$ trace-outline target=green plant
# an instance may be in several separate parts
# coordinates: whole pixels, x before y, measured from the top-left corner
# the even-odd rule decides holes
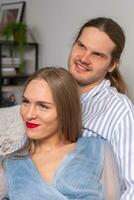
[[[2,36],[5,37],[5,40],[12,40],[16,43],[18,44],[20,55],[20,62],[19,71],[22,72],[23,72],[24,67],[25,63],[24,58],[24,53],[25,45],[24,45],[26,41],[27,31],[27,25],[25,23],[19,22],[11,22],[7,24],[6,24],[4,28],[3,27]]]
[[[25,23],[19,22],[11,22],[7,24],[6,24],[4,28],[3,29],[2,34],[5,38],[7,40],[13,39],[14,41],[15,42],[19,44],[24,44],[26,41],[27,25]]]

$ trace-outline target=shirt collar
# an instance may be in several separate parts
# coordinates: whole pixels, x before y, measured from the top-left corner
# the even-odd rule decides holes
[[[81,97],[81,102],[83,103],[88,100],[90,99],[98,93],[99,93],[107,87],[109,87],[111,85],[110,80],[104,79],[101,83],[91,90],[82,94]]]

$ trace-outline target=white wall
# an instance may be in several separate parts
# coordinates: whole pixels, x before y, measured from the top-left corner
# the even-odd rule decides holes
[[[26,21],[32,31],[33,31],[40,48],[40,52],[39,63],[40,68],[49,65],[59,65],[65,67],[67,66],[67,58],[74,38],[81,25],[89,19],[100,16],[112,17],[115,20],[122,26],[125,31],[126,37],[126,44],[124,53],[122,56],[122,60],[120,68],[127,83],[128,84],[130,93],[133,100],[134,100],[134,81],[133,77],[134,71],[134,34],[134,27],[133,23],[134,13],[134,0],[100,0],[102,1],[94,0],[26,0]],[[0,3],[5,2],[13,2],[13,0],[0,0]]]

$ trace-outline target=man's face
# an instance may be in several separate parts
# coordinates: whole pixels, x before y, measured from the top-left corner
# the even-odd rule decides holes
[[[116,63],[111,64],[111,55],[115,45],[112,40],[108,37],[108,35],[97,28],[93,27],[88,27],[83,30],[81,35],[72,48],[69,58],[68,63],[70,73],[72,74],[77,81],[80,88],[81,92],[85,92],[92,89],[93,88],[101,82],[105,77],[107,73],[107,72],[111,72],[116,67]]]

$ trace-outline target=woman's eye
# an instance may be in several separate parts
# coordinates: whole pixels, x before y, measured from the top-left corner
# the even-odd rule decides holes
[[[29,103],[26,99],[22,99],[22,103],[24,104],[28,104]]]
[[[49,107],[45,104],[41,104],[38,106],[42,109],[48,109]]]

